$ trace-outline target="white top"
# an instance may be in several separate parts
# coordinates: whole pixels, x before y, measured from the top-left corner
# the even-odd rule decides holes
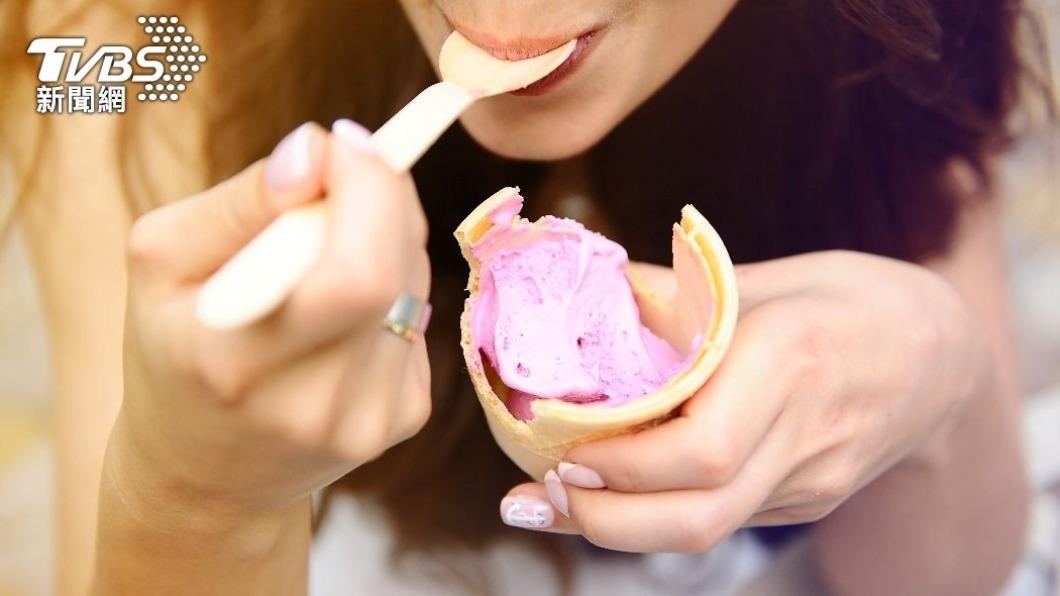
[[[326,518],[315,539],[311,553],[310,596],[347,596],[351,594],[408,595],[429,593],[433,595],[464,594],[460,585],[444,586],[429,572],[438,565],[424,556],[412,554],[400,568],[392,568],[388,560],[392,542],[388,526],[371,508],[348,494],[335,494],[332,498]],[[740,532],[705,555],[664,554],[636,555],[596,551],[590,547],[570,550],[576,558],[573,565],[573,595],[639,596],[646,594],[707,594],[723,596],[737,593],[772,561],[774,554],[746,532]],[[558,594],[559,585],[548,564],[523,545],[513,540],[499,543],[483,554],[479,564],[489,594]],[[526,531],[513,528],[511,533]]]

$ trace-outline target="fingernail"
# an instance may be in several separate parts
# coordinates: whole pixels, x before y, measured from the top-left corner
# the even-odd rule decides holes
[[[331,129],[333,134],[344,143],[351,148],[357,151],[371,153],[375,151],[371,141],[371,132],[363,126],[349,119],[339,119],[334,122]]]
[[[590,489],[598,489],[605,488],[606,484],[597,472],[583,465],[566,462],[560,462],[557,468],[559,477],[564,482],[578,487]]]
[[[502,520],[509,526],[531,529],[539,529],[551,527],[554,521],[553,507],[540,498],[529,495],[514,495],[503,498],[501,504]]]
[[[296,183],[309,174],[311,164],[310,129],[309,123],[304,123],[286,136],[275,148],[269,158],[266,168],[265,176],[266,184],[274,190],[282,190]]]
[[[564,486],[558,474],[553,470],[549,470],[546,474],[544,481],[545,487],[550,500],[555,508],[559,510],[565,516],[569,518],[568,497]]]

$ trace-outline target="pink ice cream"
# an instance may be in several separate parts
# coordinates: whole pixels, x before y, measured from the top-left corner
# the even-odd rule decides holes
[[[518,419],[532,418],[530,404],[533,399],[556,399],[612,405],[624,403],[657,389],[684,368],[687,360],[641,323],[638,308],[625,272],[629,257],[623,247],[572,220],[546,216],[533,225],[516,217],[522,201],[516,200],[491,214],[495,225],[470,249],[481,265],[479,290],[473,323],[473,344],[495,369],[505,385],[511,389],[507,405]]]

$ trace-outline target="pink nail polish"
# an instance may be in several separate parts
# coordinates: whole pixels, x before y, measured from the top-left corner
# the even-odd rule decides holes
[[[540,498],[529,495],[511,495],[501,500],[501,513],[503,522],[510,526],[531,529],[541,529],[551,527],[554,522],[554,515],[552,506]]]
[[[279,191],[289,187],[303,179],[309,174],[311,165],[310,128],[309,122],[300,126],[286,136],[275,148],[268,160],[265,172],[265,182],[273,191]]]
[[[371,141],[371,132],[361,125],[349,119],[340,119],[333,122],[331,130],[335,136],[349,147],[357,151],[363,152],[374,153],[374,147]]]
[[[597,472],[583,465],[566,462],[560,462],[557,468],[560,479],[564,482],[578,487],[590,489],[597,489],[606,488],[606,484]]]
[[[549,470],[546,474],[544,481],[546,491],[553,506],[567,517],[570,518],[567,492],[559,476],[554,470]]]

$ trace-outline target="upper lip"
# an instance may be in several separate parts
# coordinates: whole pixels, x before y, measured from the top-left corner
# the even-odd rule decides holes
[[[573,39],[579,38],[592,32],[592,28],[578,33],[537,38],[521,37],[504,39],[489,33],[474,30],[448,20],[451,27],[459,32],[471,42],[496,58],[510,61],[528,59],[548,52],[559,47]]]

